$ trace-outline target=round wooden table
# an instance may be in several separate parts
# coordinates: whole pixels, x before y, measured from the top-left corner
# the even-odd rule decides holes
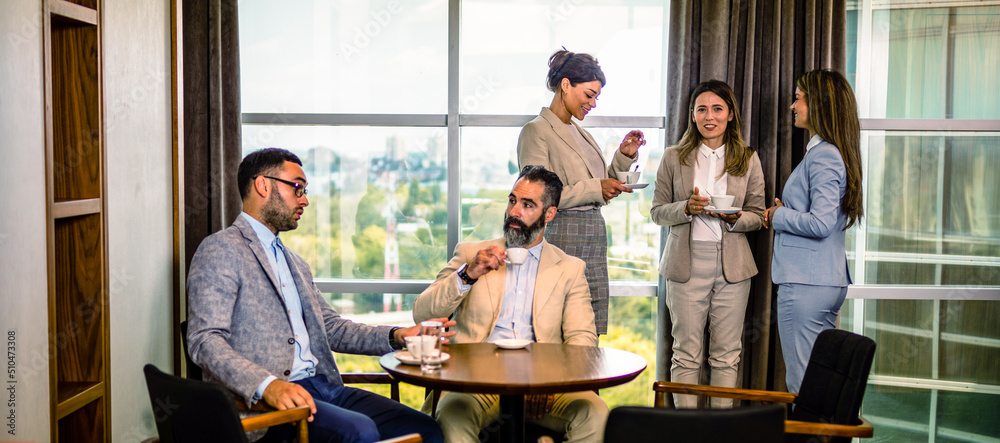
[[[594,390],[628,383],[647,367],[645,358],[633,353],[611,348],[542,343],[531,343],[526,349],[509,350],[501,349],[490,343],[448,344],[443,350],[451,356],[438,373],[421,374],[419,365],[402,364],[392,353],[380,357],[379,363],[393,378],[410,384],[439,390],[470,393],[500,394],[500,417],[512,417],[501,421],[501,442],[521,442],[524,438],[524,394],[548,394]]]

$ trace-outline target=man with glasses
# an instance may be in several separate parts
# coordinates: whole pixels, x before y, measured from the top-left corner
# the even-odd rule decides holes
[[[402,347],[404,337],[418,333],[418,327],[367,326],[344,319],[328,305],[313,281],[310,267],[302,258],[282,245],[277,233],[296,229],[305,207],[309,204],[306,194],[307,181],[299,157],[286,150],[271,148],[250,153],[239,165],[238,182],[244,210],[231,226],[204,239],[192,261],[188,279],[189,355],[203,369],[206,379],[224,385],[249,406],[261,400],[279,410],[308,404],[312,411],[309,427],[311,438],[320,441],[370,442],[418,431],[425,441],[443,442],[441,431],[432,418],[385,397],[359,389],[344,387],[331,351],[378,356]],[[272,427],[265,439],[282,439],[291,427]]]

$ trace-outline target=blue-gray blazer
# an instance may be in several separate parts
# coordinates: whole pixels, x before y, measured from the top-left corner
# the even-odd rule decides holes
[[[271,374],[286,382],[292,368],[295,348],[291,324],[279,290],[276,273],[271,268],[263,247],[251,226],[240,216],[233,225],[206,238],[199,247],[192,261],[187,283],[188,297],[188,351],[195,363],[202,367],[206,380],[218,382],[231,390],[249,404],[260,383]],[[325,374],[331,383],[343,384],[332,353],[324,350],[346,353],[380,355],[392,351],[389,341],[389,326],[370,326],[352,322],[343,318],[324,300],[315,284],[308,264],[298,255],[285,248],[285,256],[299,293],[306,326],[310,336],[310,346],[318,359],[317,374]]]
[[[790,283],[844,287],[851,283],[847,265],[845,246],[845,228],[848,218],[841,208],[841,200],[845,194],[847,185],[847,171],[839,149],[831,143],[823,141],[808,151],[801,162],[792,172],[783,189],[781,199],[784,206],[774,211],[772,224],[775,232],[772,260],[772,280],[775,284]]]

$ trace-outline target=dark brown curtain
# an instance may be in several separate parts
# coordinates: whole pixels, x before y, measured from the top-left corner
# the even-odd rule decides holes
[[[796,78],[809,70],[828,67],[844,72],[846,53],[846,0],[762,0],[758,1],[672,0],[669,30],[666,139],[668,146],[677,143],[690,121],[688,106],[691,92],[699,82],[715,79],[726,81],[733,89],[740,103],[744,126],[743,135],[760,157],[766,185],[766,199],[769,207],[795,165],[801,160],[808,135],[793,127],[789,106],[793,100]],[[742,387],[754,389],[785,390],[784,371],[775,321],[776,291],[772,290],[770,275],[772,231],[759,231],[748,236],[760,273],[753,279],[744,332],[744,345],[740,368]],[[671,350],[670,321],[665,305],[664,283],[661,278],[658,293],[659,308],[657,380],[668,380]],[[707,371],[702,371],[703,382],[707,380]],[[666,240],[668,230],[664,228],[662,239]]]
[[[185,269],[202,240],[207,236],[230,225],[242,209],[236,182],[237,169],[241,158],[241,126],[237,0],[182,0],[183,75],[184,189]]]

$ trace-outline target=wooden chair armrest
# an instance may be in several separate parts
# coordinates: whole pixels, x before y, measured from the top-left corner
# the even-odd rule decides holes
[[[820,423],[808,422],[789,420],[785,421],[785,433],[817,435],[840,437],[846,437],[869,438],[873,437],[873,428],[872,424],[862,417],[858,417],[862,424],[856,425],[844,425]]]
[[[390,398],[398,402],[400,401],[399,382],[391,377],[388,373],[342,373],[341,378],[345,384],[386,384],[390,385]]]
[[[271,412],[277,410],[266,403],[266,402],[262,400],[255,402],[251,407],[247,407],[246,403],[239,398],[234,396],[233,398],[235,406],[238,411],[248,411],[267,412]]]
[[[381,440],[377,443],[422,443],[423,441],[421,436],[417,433],[409,434],[385,440]]]
[[[306,420],[310,416],[311,412],[308,405],[303,405],[295,408],[283,410],[274,410],[267,413],[245,418],[241,420],[244,430],[248,432],[281,424],[292,423],[298,421]]]
[[[653,385],[654,392],[658,393],[672,393],[697,395],[755,401],[786,403],[792,403],[798,395],[796,394],[782,392],[720,387],[701,385],[656,381]],[[665,406],[660,404],[658,400],[658,406]]]

